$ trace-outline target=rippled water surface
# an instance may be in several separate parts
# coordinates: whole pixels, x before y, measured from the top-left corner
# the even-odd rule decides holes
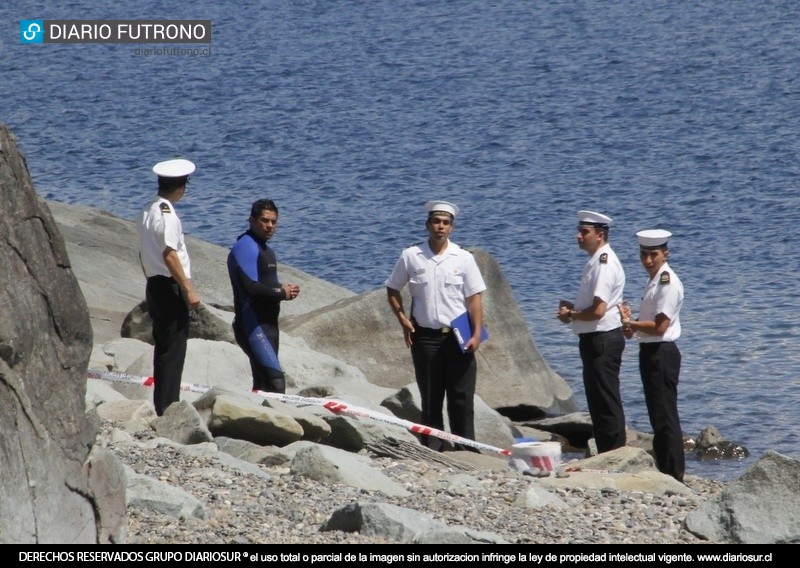
[[[281,227],[273,243],[281,261],[360,293],[381,287],[401,249],[424,237],[422,204],[430,198],[450,198],[462,207],[453,240],[487,249],[502,266],[542,354],[585,404],[576,339],[552,317],[559,298],[574,296],[585,256],[575,245],[576,209],[602,210],[615,218],[611,242],[627,270],[627,296],[637,300],[645,282],[633,234],[642,228],[663,227],[673,232],[671,262],[686,287],[680,403],[684,431],[693,435],[711,424],[750,449],[751,457],[740,462],[688,462],[689,473],[722,479],[734,478],[767,449],[800,458],[800,324],[794,299],[798,269],[798,141],[800,137],[800,5],[784,1],[678,3],[477,1],[267,2],[231,8],[206,0],[178,9],[165,1],[67,2],[22,1],[0,6],[3,21],[14,22],[0,37],[1,119],[17,134],[39,193],[46,198],[98,207],[131,219],[154,192],[151,164],[176,155],[192,159],[199,166],[179,210],[188,233],[227,247],[244,227],[251,200],[268,195],[281,207]],[[212,19],[213,37],[210,56],[137,56],[133,45],[18,45],[17,20],[32,19]],[[638,375],[635,344],[628,344],[622,372],[624,402],[631,427],[650,430]]]

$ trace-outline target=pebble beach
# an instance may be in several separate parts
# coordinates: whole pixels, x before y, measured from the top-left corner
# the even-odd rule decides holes
[[[109,450],[135,471],[182,488],[207,506],[206,519],[180,519],[141,508],[128,508],[127,544],[393,544],[385,540],[357,533],[319,530],[334,511],[352,502],[383,502],[423,512],[441,522],[498,535],[511,544],[699,544],[705,542],[682,528],[686,515],[725,487],[721,482],[688,475],[685,481],[693,494],[655,495],[606,489],[558,489],[553,493],[565,506],[526,507],[520,504],[523,495],[537,483],[537,479],[502,466],[487,468],[455,468],[435,462],[372,456],[372,466],[406,488],[411,494],[400,499],[336,484],[325,484],[291,473],[288,466],[258,466],[270,476],[266,479],[235,470],[213,458],[190,455],[174,444],[153,445],[150,432],[138,433],[135,441],[111,442],[113,425],[104,421],[102,436]]]

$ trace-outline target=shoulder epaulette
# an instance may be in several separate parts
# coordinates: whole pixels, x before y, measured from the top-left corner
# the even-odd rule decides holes
[[[660,278],[659,280],[660,284],[669,284],[670,282],[670,273],[666,271],[661,273]]]
[[[604,264],[606,264],[608,261],[608,253],[602,253],[599,258],[599,263]]]
[[[161,202],[160,205],[160,209],[162,213],[170,213],[173,211],[172,210],[169,204],[165,202]]]

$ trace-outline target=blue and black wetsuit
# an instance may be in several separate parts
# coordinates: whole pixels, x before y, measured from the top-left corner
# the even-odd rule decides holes
[[[285,393],[285,379],[283,370],[278,360],[279,336],[278,320],[281,300],[286,300],[284,290],[278,279],[276,256],[265,240],[259,238],[249,230],[238,237],[228,256],[228,270],[233,289],[235,314],[233,329],[237,343],[249,357],[253,376],[253,390]]]

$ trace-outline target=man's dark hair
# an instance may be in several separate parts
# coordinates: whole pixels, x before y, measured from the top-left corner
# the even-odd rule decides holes
[[[185,186],[188,182],[188,176],[176,177],[166,177],[158,176],[158,194],[169,194],[181,187]]]
[[[275,204],[271,199],[259,199],[252,204],[250,216],[257,219],[260,215],[263,210],[273,211],[278,215],[278,208]]]

